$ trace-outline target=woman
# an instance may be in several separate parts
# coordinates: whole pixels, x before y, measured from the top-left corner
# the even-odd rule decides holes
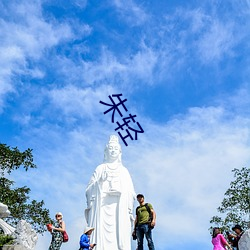
[[[80,250],[87,250],[92,249],[94,248],[96,244],[90,244],[90,236],[92,232],[94,229],[95,228],[87,227],[86,228],[83,234],[80,239]]]
[[[221,233],[220,229],[217,227],[216,226],[213,230],[212,243],[214,246],[213,250],[223,250],[227,249],[225,247],[226,245],[229,249],[233,249],[232,248],[228,243],[224,237]]]
[[[57,212],[55,216],[56,220],[57,220],[54,226],[52,225],[51,229],[52,239],[49,249],[50,250],[60,250],[61,244],[62,246],[63,238],[63,234],[62,234],[65,230],[65,222],[62,220],[63,216],[61,212]]]

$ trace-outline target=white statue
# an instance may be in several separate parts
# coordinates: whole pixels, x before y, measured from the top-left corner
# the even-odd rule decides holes
[[[8,210],[8,206],[2,203],[0,203],[0,228],[2,228],[4,232],[4,234],[13,236],[15,240],[15,245],[18,245],[20,249],[30,250],[34,250],[38,237],[34,229],[32,229],[31,225],[24,220],[19,221],[16,228],[15,228],[11,226],[1,219],[2,218],[8,217],[10,215],[10,211]]]
[[[8,210],[8,206],[0,202],[0,218],[4,218],[9,216],[10,215],[10,211]]]
[[[15,234],[14,235],[16,244],[23,246],[26,250],[34,250],[38,239],[38,237],[34,229],[32,229],[31,225],[24,220],[20,220],[17,225]]]
[[[249,229],[245,231],[241,237],[238,243],[239,249],[240,250],[250,250],[250,229]]]
[[[8,206],[0,202],[0,228],[2,228],[4,232],[4,234],[9,235],[11,235],[15,230],[15,228],[6,223],[2,218],[8,217],[10,215],[10,211],[8,210]]]
[[[87,208],[85,211],[85,215],[88,226],[95,228],[91,236],[91,242],[96,243],[96,250],[110,249],[111,250],[131,250],[131,230],[133,223],[133,206],[135,198],[135,193],[131,177],[127,169],[122,165],[121,156],[121,148],[117,136],[111,135],[108,143],[106,146],[104,153],[104,163],[98,166],[92,176],[86,190]]]

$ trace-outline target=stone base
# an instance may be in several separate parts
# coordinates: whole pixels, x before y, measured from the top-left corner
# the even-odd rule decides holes
[[[26,250],[23,246],[19,245],[6,245],[2,247],[2,250]]]

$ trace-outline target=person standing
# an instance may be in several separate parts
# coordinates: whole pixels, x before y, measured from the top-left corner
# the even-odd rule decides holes
[[[156,221],[156,214],[154,210],[152,205],[149,203],[145,203],[143,194],[138,194],[137,197],[137,201],[139,202],[139,206],[136,209],[136,216],[134,224],[134,228],[133,235],[136,235],[137,239],[138,246],[137,250],[143,250],[143,245],[144,235],[145,235],[148,245],[149,250],[155,250],[153,241],[152,236],[152,230],[155,225]]]
[[[84,232],[80,238],[80,249],[78,250],[87,250],[92,249],[94,248],[96,244],[94,243],[95,244],[90,244],[90,236],[92,232],[95,229],[91,227],[86,227],[84,231]]]
[[[236,234],[237,235],[231,234],[234,238],[234,242],[237,250],[239,250],[239,248],[238,243],[240,239],[244,232],[241,226],[239,225],[235,225],[232,229]]]
[[[223,250],[227,249],[225,247],[226,245],[229,249],[233,249],[232,248],[228,242],[226,240],[221,232],[220,228],[216,227],[214,229],[213,227],[212,243],[214,247],[213,246],[213,250]]]
[[[49,249],[50,250],[60,250],[61,244],[62,246],[63,238],[63,234],[62,234],[66,229],[65,222],[62,220],[63,216],[61,212],[57,212],[55,216],[56,220],[56,222],[54,226],[52,224],[50,231],[52,235],[52,238],[51,243]]]

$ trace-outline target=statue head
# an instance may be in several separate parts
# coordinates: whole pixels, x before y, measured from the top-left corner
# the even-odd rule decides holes
[[[104,162],[111,162],[109,163],[116,161],[121,162],[121,156],[122,152],[121,149],[121,145],[120,145],[118,136],[114,135],[111,135],[109,139],[109,141],[106,145],[104,152]]]
[[[10,215],[10,211],[8,210],[8,206],[0,202],[0,218],[4,218],[9,216]]]

